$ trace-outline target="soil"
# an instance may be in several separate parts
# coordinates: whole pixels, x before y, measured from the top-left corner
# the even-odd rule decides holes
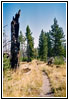
[[[41,92],[39,96],[42,97],[54,97],[54,95],[51,89],[51,85],[50,84],[49,79],[45,72],[42,72],[43,76],[43,84],[41,88]]]

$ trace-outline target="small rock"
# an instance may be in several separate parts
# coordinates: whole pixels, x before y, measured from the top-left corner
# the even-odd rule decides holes
[[[56,68],[60,68],[61,67],[57,65]]]
[[[28,68],[26,68],[21,71],[24,73],[26,73],[30,71],[32,69]]]
[[[54,58],[52,57],[48,59],[47,65],[50,65],[54,63]]]

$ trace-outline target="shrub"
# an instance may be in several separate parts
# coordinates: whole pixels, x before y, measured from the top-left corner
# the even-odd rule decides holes
[[[10,60],[11,59],[7,58],[7,54],[6,53],[3,57],[3,70],[8,70],[6,69],[10,68]]]
[[[28,60],[28,57],[22,57],[20,61],[25,61],[30,62],[35,58],[31,58],[31,56]]]
[[[55,57],[54,62],[55,65],[59,65],[64,64],[64,60],[63,57]]]
[[[28,61],[28,58],[27,57],[23,57],[22,60],[23,61]]]
[[[23,61],[23,57],[20,56],[19,61],[22,62]]]

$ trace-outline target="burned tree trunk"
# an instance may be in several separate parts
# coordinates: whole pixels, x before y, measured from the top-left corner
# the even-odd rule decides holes
[[[20,12],[22,11],[19,10],[17,14],[15,15],[15,19],[13,16],[13,19],[11,23],[11,68],[17,68],[15,67],[19,66],[18,58],[19,56],[20,44],[18,39],[19,31],[19,20]]]

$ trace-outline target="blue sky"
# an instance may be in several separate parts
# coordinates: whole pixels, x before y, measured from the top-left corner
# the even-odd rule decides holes
[[[5,28],[6,34],[7,35],[8,35],[10,40],[11,36],[11,22],[14,15],[15,17],[15,14],[19,11],[17,10],[21,9],[21,15],[19,21],[20,25],[20,29],[23,33],[24,36],[25,34],[27,25],[29,25],[32,33],[32,35],[34,38],[34,46],[37,47],[38,45],[39,40],[39,36],[41,32],[42,28],[45,32],[48,32],[51,28],[52,23],[53,25],[53,18],[54,20],[55,16],[58,21],[59,27],[60,25],[63,29],[65,35],[66,33],[66,3],[3,3],[3,26],[5,25],[9,25]]]

